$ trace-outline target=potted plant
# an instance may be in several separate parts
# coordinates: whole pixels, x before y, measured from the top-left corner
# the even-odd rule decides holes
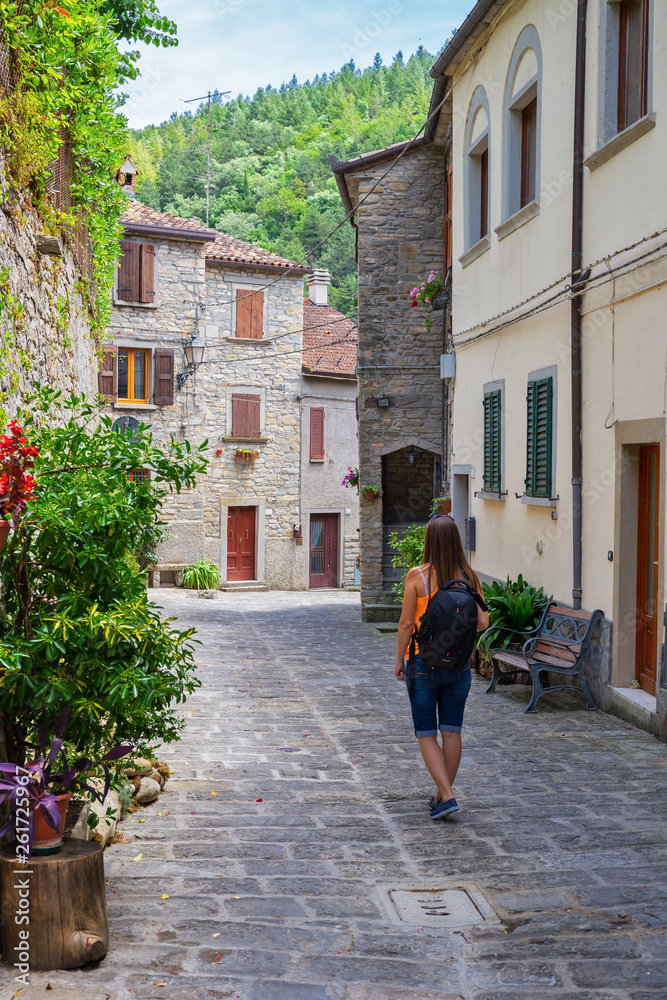
[[[347,488],[356,487],[358,494],[359,492],[359,469],[357,468],[348,467],[347,472],[342,481],[341,485]]]
[[[551,599],[544,594],[543,588],[538,589],[530,585],[520,574],[515,582],[508,577],[505,583],[495,581],[491,584],[482,583],[483,595],[489,611],[489,628],[486,632],[477,634],[475,668],[485,676],[491,676],[491,668],[487,652],[489,648],[521,649],[528,635],[538,627],[545,608]]]
[[[448,495],[439,495],[433,499],[431,503],[430,514],[431,518],[437,514],[451,514],[451,497]]]
[[[376,500],[378,497],[380,492],[379,487],[372,485],[362,485],[361,489],[365,496],[367,500]]]
[[[68,804],[74,790],[84,790],[103,804],[108,793],[111,779],[107,763],[124,757],[134,749],[132,745],[122,745],[112,748],[97,762],[81,756],[70,768],[63,749],[64,735],[70,711],[66,709],[57,721],[54,736],[47,751],[45,739],[45,728],[39,727],[39,748],[41,756],[22,767],[14,763],[0,763],[0,804],[9,798],[10,819],[0,832],[0,837],[13,833],[20,845],[20,853],[27,859],[34,855],[49,855],[57,852],[62,845]],[[84,780],[85,776],[100,767],[105,775],[104,789],[100,791]],[[56,770],[58,759],[62,759],[62,770]]]
[[[184,567],[181,578],[181,586],[186,589],[205,590],[216,590],[220,582],[220,571],[218,566],[210,560],[204,559],[196,561],[193,565]]]
[[[242,448],[235,451],[235,456],[237,460],[247,462],[254,469],[255,460],[260,456],[258,451],[246,448]]]
[[[421,306],[426,310],[425,323],[427,330],[431,331],[432,323],[431,311],[444,310],[448,297],[444,287],[443,277],[437,271],[431,271],[427,277],[411,289],[406,290],[411,299],[411,308]]]
[[[8,423],[9,435],[0,435],[0,551],[8,540],[10,528],[16,528],[26,510],[27,502],[34,497],[35,480],[27,470],[34,466],[34,458],[40,453],[36,447],[28,444],[21,428],[15,419]]]

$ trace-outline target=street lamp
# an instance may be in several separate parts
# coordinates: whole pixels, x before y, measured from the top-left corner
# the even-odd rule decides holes
[[[180,390],[186,381],[196,370],[202,364],[205,347],[205,344],[197,334],[192,337],[190,341],[186,344],[184,349],[187,368],[186,371],[177,373],[177,388]]]

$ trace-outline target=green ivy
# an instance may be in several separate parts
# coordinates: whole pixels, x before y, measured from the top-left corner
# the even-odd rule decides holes
[[[0,100],[0,139],[16,189],[27,189],[49,232],[74,231],[81,223],[82,213],[86,213],[93,260],[93,281],[84,278],[81,288],[87,300],[96,330],[104,329],[110,316],[110,294],[120,253],[121,229],[119,219],[125,204],[124,195],[115,181],[114,172],[126,150],[128,134],[126,120],[118,111],[122,98],[117,88],[128,77],[127,60],[116,48],[114,14],[104,13],[99,0],[63,0],[65,7],[41,0],[26,0],[21,4],[0,0],[0,16],[7,47],[16,54],[15,89]],[[50,165],[58,155],[63,124],[71,137],[74,168],[71,211],[57,213],[49,202],[46,190]]]

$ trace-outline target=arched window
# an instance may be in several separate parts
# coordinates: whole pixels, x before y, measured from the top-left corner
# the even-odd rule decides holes
[[[484,88],[480,86],[475,91],[471,100],[465,134],[465,162],[464,167],[465,203],[465,247],[466,251],[488,236],[490,211],[489,136],[489,108],[487,96]]]
[[[525,221],[539,211],[538,204],[540,185],[541,84],[542,76],[542,52],[537,31],[533,25],[528,25],[521,33],[516,43],[510,64],[505,91],[503,122],[504,126],[503,145],[503,221],[509,220],[519,212],[525,209],[519,222]]]

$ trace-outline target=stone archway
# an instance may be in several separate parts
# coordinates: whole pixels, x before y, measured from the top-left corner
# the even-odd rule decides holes
[[[431,502],[436,492],[436,463],[440,461],[440,456],[431,451],[411,445],[382,456],[382,482],[383,524],[402,525],[425,522],[429,519]],[[410,463],[410,457],[414,458],[414,462]]]

